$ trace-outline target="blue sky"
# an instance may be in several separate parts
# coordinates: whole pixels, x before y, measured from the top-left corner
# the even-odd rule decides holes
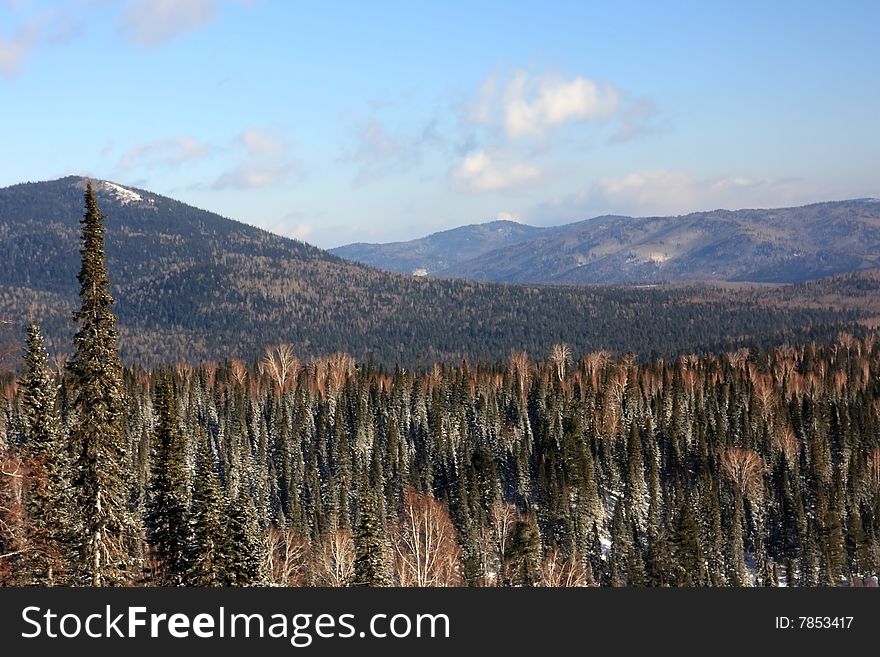
[[[326,248],[350,242],[407,239],[445,228],[503,218],[541,225],[564,223],[605,213],[672,214],[716,208],[769,207],[880,194],[880,3],[874,2],[479,2],[436,1],[298,2],[279,0],[0,0],[0,186],[79,173],[144,188]]]

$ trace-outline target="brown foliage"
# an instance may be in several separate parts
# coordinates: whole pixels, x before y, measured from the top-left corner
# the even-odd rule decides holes
[[[874,494],[880,497],[880,447],[873,450],[869,455],[867,460],[868,474],[868,481]]]
[[[719,458],[721,470],[731,481],[738,494],[751,500],[757,500],[762,496],[763,484],[764,461],[758,453],[751,450],[739,447],[731,447],[721,451]]]
[[[25,508],[23,498],[26,470],[21,460],[5,453],[0,460],[0,584],[9,584],[15,573],[14,564],[28,548],[28,539],[26,529],[27,514]]]
[[[782,454],[788,464],[793,466],[797,463],[800,450],[800,444],[793,429],[789,426],[785,426],[772,437],[772,447],[775,452]]]
[[[232,359],[230,363],[230,372],[233,379],[238,385],[243,387],[247,376],[247,367],[240,359]]]

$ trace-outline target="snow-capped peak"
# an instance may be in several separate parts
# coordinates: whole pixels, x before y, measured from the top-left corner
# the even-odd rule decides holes
[[[154,199],[146,197],[135,191],[113,182],[104,180],[99,180],[91,179],[91,181],[96,192],[100,192],[112,197],[122,205],[127,205],[132,203],[147,204],[154,207]],[[75,179],[73,186],[79,189],[85,189],[90,180],[83,177]]]

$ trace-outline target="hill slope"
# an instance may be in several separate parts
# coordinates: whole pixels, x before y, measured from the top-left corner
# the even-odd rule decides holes
[[[425,269],[430,273],[453,270],[463,263],[495,250],[504,249],[538,236],[549,230],[504,220],[499,220],[481,224],[474,224],[432,234],[426,237],[410,241],[381,244],[357,243],[331,249],[332,253],[348,260],[359,262],[390,271],[409,274],[418,269]]]
[[[880,265],[880,200],[862,199],[771,210],[751,210],[700,212],[678,217],[633,217],[606,216],[548,229],[520,229],[522,238],[475,254],[459,250],[453,235],[472,233],[475,227],[468,226],[407,243],[339,247],[334,253],[376,266],[401,272],[419,266],[428,268],[430,274],[475,280],[514,283],[585,284],[648,283],[664,281],[737,281],[791,283]],[[434,267],[416,251],[423,244],[441,244],[446,248],[429,252]]]
[[[101,208],[107,216],[106,249],[120,327],[123,358],[145,364],[230,357],[255,358],[268,345],[289,341],[303,358],[343,350],[362,360],[372,357],[386,363],[412,364],[440,360],[505,358],[513,348],[545,355],[554,342],[568,342],[576,355],[601,348],[647,355],[731,347],[759,340],[766,343],[831,333],[865,315],[860,309],[832,310],[827,305],[758,303],[725,290],[520,287],[447,280],[430,280],[388,273],[346,261],[311,246],[254,228],[149,192],[100,181],[95,184]],[[83,210],[84,178],[70,177],[48,182],[22,184],[0,190],[0,318],[11,322],[0,327],[0,342],[18,349],[26,321],[37,320],[44,326],[50,353],[70,352],[71,314],[77,302],[79,223]]]

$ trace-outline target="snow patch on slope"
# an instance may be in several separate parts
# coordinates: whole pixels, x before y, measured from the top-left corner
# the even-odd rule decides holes
[[[96,192],[100,192],[110,196],[122,205],[127,205],[132,203],[136,203],[155,207],[155,203],[153,198],[145,197],[141,194],[123,186],[113,182],[104,180],[92,180],[93,186]],[[91,179],[83,177],[75,180],[72,186],[79,189],[85,190]]]
[[[104,191],[111,193],[121,204],[125,205],[134,202],[141,202],[145,199],[139,194],[118,184],[103,180],[101,184]],[[152,203],[152,199],[148,202]]]

